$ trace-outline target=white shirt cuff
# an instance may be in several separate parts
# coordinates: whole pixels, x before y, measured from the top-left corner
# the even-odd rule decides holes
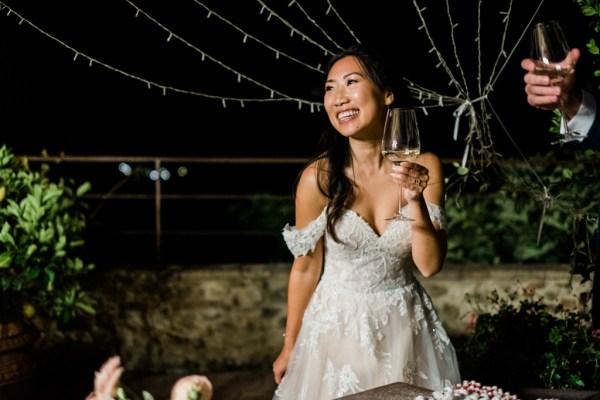
[[[594,96],[585,90],[582,89],[582,103],[577,113],[567,124],[572,131],[578,132],[581,136],[574,140],[582,141],[586,137],[594,122],[597,110],[597,105]],[[564,134],[564,126],[561,122],[561,134]]]

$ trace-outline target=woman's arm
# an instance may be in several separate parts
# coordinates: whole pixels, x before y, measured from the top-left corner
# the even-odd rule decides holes
[[[288,286],[288,300],[286,329],[283,348],[273,365],[274,380],[279,384],[285,372],[302,323],[303,315],[320,277],[322,269],[323,243],[323,237],[317,243],[314,251],[310,252],[306,255],[296,258],[292,266]],[[318,189],[315,164],[313,164],[302,173],[296,194],[296,228],[301,229],[305,227],[311,222],[318,218],[326,204],[326,200]]]
[[[424,169],[418,170],[418,177],[421,182],[413,191],[409,193],[410,215],[415,220],[411,222],[412,230],[412,251],[413,259],[417,267],[425,277],[431,276],[441,271],[445,260],[447,249],[447,243],[446,232],[431,221],[426,202],[432,203],[444,208],[445,188],[443,169],[440,159],[434,153],[424,153],[416,160]],[[405,188],[405,192],[409,191]]]

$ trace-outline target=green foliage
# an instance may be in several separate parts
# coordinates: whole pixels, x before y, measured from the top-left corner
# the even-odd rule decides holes
[[[461,374],[484,384],[497,385],[509,390],[525,387],[541,387],[559,389],[596,390],[600,388],[600,331],[592,329],[589,311],[567,310],[559,305],[548,307],[541,298],[535,298],[535,292],[523,289],[521,294],[514,292],[502,297],[495,291],[482,302],[480,298],[472,296],[466,298],[477,311],[477,318],[473,331],[469,335],[460,351]],[[482,303],[488,306],[482,311]]]
[[[503,162],[495,184],[490,183],[482,186],[479,190],[457,192],[452,185],[448,185],[448,198],[447,204],[449,249],[447,259],[453,262],[473,262],[490,264],[511,263],[570,263],[574,274],[581,275],[585,280],[589,279],[593,268],[593,240],[597,224],[597,204],[600,193],[600,158],[598,152],[563,148],[557,148],[549,153],[526,162]]]
[[[72,180],[64,178],[53,180],[49,178],[50,166],[43,163],[38,171],[31,170],[26,158],[17,158],[5,144],[0,149],[0,279],[1,319],[6,320],[38,317],[47,317],[57,322],[59,326],[64,326],[79,312],[94,313],[93,301],[80,287],[80,277],[93,269],[94,265],[84,263],[78,253],[84,243],[83,234],[86,228],[85,204],[80,198],[92,187],[87,182],[77,187]]]
[[[235,202],[230,206],[229,211],[231,215],[235,216],[237,223],[245,228],[257,231],[269,232],[280,235],[282,229],[285,224],[294,218],[294,204],[287,197],[282,199],[266,194],[262,195],[258,194],[251,199],[250,204],[246,202]]]
[[[447,260],[451,262],[470,262],[492,264],[523,262],[557,262],[568,258],[569,238],[565,233],[568,227],[561,226],[545,230],[544,239],[539,246],[536,241],[537,230],[536,221],[540,219],[541,211],[540,206],[533,201],[520,204],[515,193],[502,193],[498,192],[482,194],[461,194],[460,203],[448,202],[446,209],[448,216],[448,251]],[[552,220],[561,220],[553,214]]]
[[[596,33],[600,32],[600,0],[573,0],[580,8],[583,15],[589,18],[589,25]],[[586,45],[589,52],[594,57],[593,64],[596,69],[593,73],[595,77],[600,77],[600,49],[596,41],[595,37],[592,37]]]

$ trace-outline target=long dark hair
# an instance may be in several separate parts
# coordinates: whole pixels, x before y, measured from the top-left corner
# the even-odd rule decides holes
[[[317,148],[316,164],[319,189],[329,200],[327,211],[327,229],[335,241],[339,242],[335,229],[335,225],[344,212],[347,205],[353,201],[355,194],[353,181],[347,177],[344,171],[352,162],[351,151],[348,138],[339,134],[333,127],[329,126],[324,132]],[[391,106],[409,106],[410,95],[398,73],[377,49],[361,44],[356,44],[338,53],[331,58],[327,66],[326,76],[337,61],[350,56],[357,60],[367,78],[382,91],[391,91],[394,95],[394,101]]]

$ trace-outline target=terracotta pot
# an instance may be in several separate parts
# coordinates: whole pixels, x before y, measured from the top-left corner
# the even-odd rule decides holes
[[[33,387],[32,380],[37,365],[34,348],[34,344],[39,337],[39,332],[34,328],[19,322],[11,322],[9,323],[0,323],[0,399],[28,399]]]

